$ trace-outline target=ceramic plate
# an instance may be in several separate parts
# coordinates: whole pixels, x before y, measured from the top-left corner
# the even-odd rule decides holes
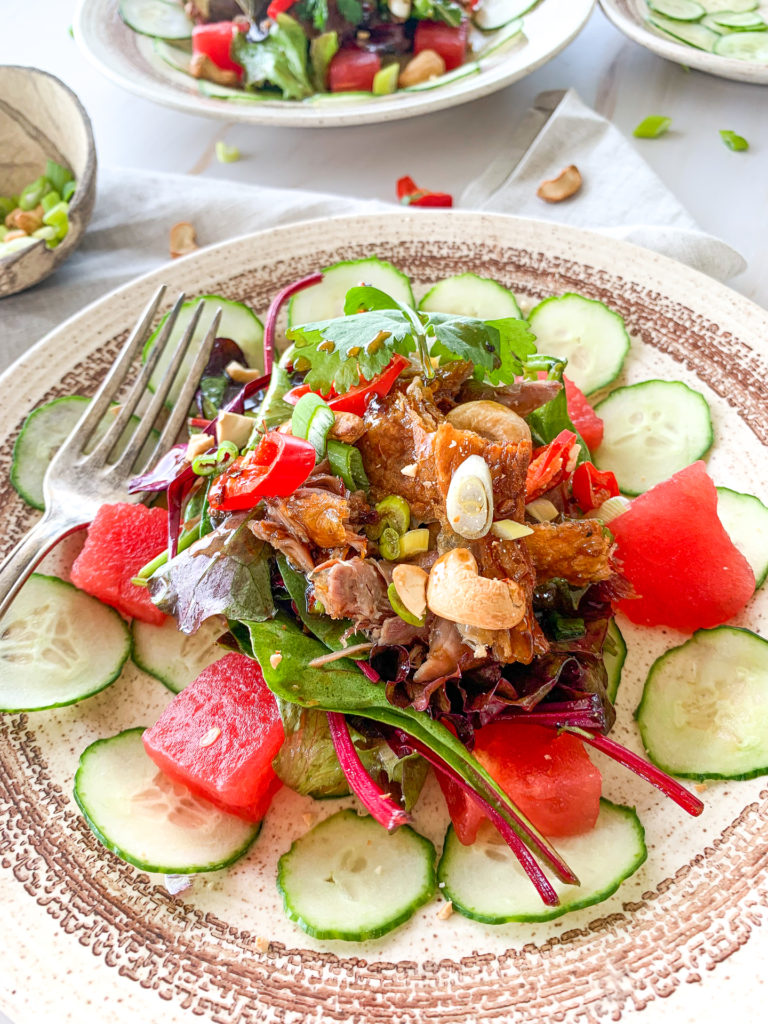
[[[128,29],[117,14],[117,0],[80,0],[74,21],[75,38],[87,57],[112,81],[145,99],[189,113],[247,123],[291,126],[330,127],[391,121],[439,110],[487,95],[527,75],[555,56],[578,34],[588,18],[596,0],[544,0],[524,18],[524,35],[481,63],[480,72],[425,91],[362,99],[335,94],[299,102],[283,101],[239,102],[203,97],[190,77],[171,68],[154,51],[152,40]]]
[[[0,720],[0,900],[4,913],[0,1004],[18,1024],[125,1024],[350,1022],[354,1024],[492,1021],[573,1024],[634,1019],[643,1009],[642,1024],[718,1024],[738,1006],[743,1020],[759,1020],[760,985],[759,926],[767,923],[768,883],[765,848],[766,780],[710,784],[702,793],[705,815],[692,820],[643,782],[604,762],[605,795],[636,807],[647,833],[649,860],[608,901],[546,924],[491,927],[454,916],[441,921],[436,900],[391,935],[364,945],[311,940],[284,917],[275,885],[276,859],[307,826],[304,813],[323,818],[350,801],[313,802],[284,790],[276,798],[258,842],[233,869],[197,881],[191,891],[174,900],[156,877],[141,873],[108,854],[86,827],[70,795],[78,754],[95,738],[154,721],[171,696],[159,683],[130,668],[110,689],[74,707]],[[309,222],[244,237],[177,261],[97,302],[50,334],[1,378],[0,479],[6,480],[13,440],[26,413],[41,400],[94,389],[141,308],[161,280],[190,294],[220,292],[263,311],[278,288],[318,267],[375,253],[411,273],[418,294],[437,279],[469,269],[499,279],[528,303],[572,289],[609,303],[625,317],[634,340],[622,382],[658,377],[680,379],[703,391],[712,408],[717,440],[708,464],[716,482],[765,497],[765,380],[768,375],[768,314],[710,279],[648,251],[569,228],[491,214],[412,212]],[[650,661],[683,638],[671,631],[642,629],[621,621],[630,651],[618,697],[616,739],[640,750],[633,714]],[[1,545],[7,549],[35,519],[7,483],[0,488]],[[434,786],[421,800],[415,825],[439,844],[447,822]],[[738,622],[768,633],[768,593],[753,598]],[[65,573],[76,537],[51,566]]]
[[[754,84],[768,84],[768,65],[731,59],[707,52],[677,41],[647,23],[648,7],[645,0],[600,0],[600,4],[607,17],[622,32],[631,39],[660,56],[679,64],[724,78]],[[728,0],[723,0],[723,10],[728,8]]]

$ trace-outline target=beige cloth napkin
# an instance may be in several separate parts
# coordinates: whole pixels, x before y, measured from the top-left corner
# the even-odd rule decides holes
[[[157,268],[169,259],[169,228],[178,221],[193,221],[201,245],[213,244],[238,235],[308,219],[351,213],[392,210],[392,204],[303,191],[262,188],[222,180],[109,168],[100,170],[94,218],[79,248],[53,276],[27,292],[0,300],[0,371],[65,318],[128,280]],[[572,90],[568,93],[519,165],[510,171],[510,152],[504,150],[479,179],[468,186],[457,206],[553,220],[609,232],[674,257],[723,280],[743,270],[745,261],[726,243],[698,231],[692,219],[615,127],[584,105]],[[537,185],[571,162],[580,167],[585,183],[581,192],[571,200],[550,207],[535,196]]]

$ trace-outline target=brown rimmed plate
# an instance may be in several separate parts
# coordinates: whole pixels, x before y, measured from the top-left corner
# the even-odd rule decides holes
[[[761,943],[768,896],[765,842],[768,794],[764,779],[707,785],[704,816],[691,820],[638,779],[604,763],[606,796],[636,806],[647,833],[649,860],[608,901],[549,923],[492,928],[454,916],[440,921],[434,901],[392,935],[365,945],[312,941],[283,917],[275,887],[276,857],[307,827],[303,815],[326,816],[344,802],[316,803],[281,791],[253,848],[233,869],[200,881],[178,900],[168,896],[159,878],[142,874],[108,854],[85,826],[70,796],[78,754],[92,739],[153,721],[170,696],[160,684],[130,668],[111,688],[81,704],[56,711],[5,717],[0,723],[0,896],[4,910],[3,969],[0,973],[0,1006],[19,1024],[53,1020],[60,1024],[150,1024],[350,1021],[355,1024],[490,1021],[576,1023],[630,1020],[718,1023],[730,1012],[755,1021],[761,1014]],[[409,271],[419,291],[440,278],[466,269],[499,279],[528,303],[571,289],[605,301],[624,316],[635,341],[621,382],[660,376],[683,380],[704,392],[713,410],[717,440],[708,464],[716,482],[766,498],[764,476],[768,426],[765,416],[768,314],[716,282],[656,254],[585,231],[500,216],[412,211],[311,222],[270,230],[200,251],[120,289],[60,326],[0,378],[4,415],[0,453],[2,480],[7,480],[12,444],[26,412],[43,399],[92,390],[159,280],[191,294],[217,292],[250,302],[261,313],[278,287],[332,261],[377,254]],[[619,693],[617,739],[640,749],[632,717],[650,661],[683,637],[668,630],[643,630],[621,621],[630,651]],[[2,547],[9,547],[34,518],[6,482],[0,491]],[[445,823],[434,788],[429,788],[419,809],[416,826],[439,842]],[[765,634],[768,602],[760,592],[737,621]],[[73,546],[60,552],[51,567],[64,573]]]

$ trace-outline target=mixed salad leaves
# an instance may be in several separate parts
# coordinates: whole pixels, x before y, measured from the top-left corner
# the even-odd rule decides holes
[[[119,13],[130,29],[153,38],[156,52],[168,65],[198,80],[201,93],[221,99],[254,101],[272,99],[295,101],[314,100],[328,93],[370,97],[389,95],[399,90],[423,90],[480,71],[480,62],[511,42],[522,39],[523,15],[543,0],[270,0],[194,0],[183,5],[175,0],[120,0]]]
[[[680,382],[647,381],[610,390],[631,344],[622,319],[599,302],[574,294],[543,300],[523,318],[515,296],[496,282],[469,273],[437,283],[417,305],[405,274],[375,258],[329,267],[282,290],[266,315],[263,365],[252,366],[235,338],[218,338],[189,419],[189,435],[132,484],[151,504],[103,506],[71,571],[72,584],[35,575],[0,627],[0,697],[4,711],[40,710],[83,700],[118,677],[129,655],[176,693],[155,725],[97,741],[82,754],[74,795],[96,837],[131,864],[175,877],[219,869],[245,855],[281,784],[317,800],[353,793],[368,815],[339,811],[301,837],[280,860],[278,883],[288,915],[313,936],[360,941],[386,933],[434,896],[438,881],[455,910],[483,922],[542,920],[607,898],[647,857],[636,811],[608,802],[590,746],[633,770],[694,816],[703,803],[662,769],[693,778],[747,777],[767,771],[768,641],[725,624],[747,604],[768,573],[768,510],[756,497],[714,487],[703,460],[714,440],[705,397]],[[638,712],[648,762],[610,737],[625,647],[615,613],[647,626],[669,626],[694,635],[653,665]],[[437,869],[435,849],[411,824],[425,777],[432,770],[452,820]],[[36,493],[33,436],[43,422],[50,442],[62,405],[33,412],[17,442],[13,481],[26,495]],[[30,623],[42,610],[68,645],[54,660]],[[288,301],[287,347],[273,366],[278,313]],[[253,353],[255,316],[230,308],[227,323],[243,326]],[[750,714],[729,714],[735,684],[749,697]],[[41,667],[32,674],[16,655],[31,648]],[[104,636],[95,666],[86,638]],[[131,648],[123,616],[133,618]]]

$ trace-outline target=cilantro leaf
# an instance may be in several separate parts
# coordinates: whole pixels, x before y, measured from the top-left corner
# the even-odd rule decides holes
[[[493,385],[512,383],[515,377],[523,373],[525,359],[536,351],[534,339],[526,322],[515,318],[509,318],[487,321],[447,314],[431,313],[428,322],[428,335],[434,329],[435,342],[431,347],[432,354],[468,360],[485,371],[483,375]]]
[[[441,22],[453,27],[458,27],[461,23],[464,12],[460,5],[449,0],[414,0],[412,8],[412,16],[417,19],[426,19]]]
[[[536,352],[535,336],[531,331],[529,324],[525,320],[509,317],[486,322],[486,326],[497,330],[499,334],[498,353],[500,360],[500,366],[487,375],[490,383],[496,385],[513,383],[515,377],[523,373],[525,361]]]
[[[332,385],[339,395],[359,384],[361,375],[365,380],[370,380],[382,371],[390,361],[394,353],[406,354],[415,348],[411,323],[399,309],[381,308],[330,320],[313,322],[290,328],[285,336],[296,345],[296,359],[305,361],[309,369],[304,380],[313,389],[327,394]]]

